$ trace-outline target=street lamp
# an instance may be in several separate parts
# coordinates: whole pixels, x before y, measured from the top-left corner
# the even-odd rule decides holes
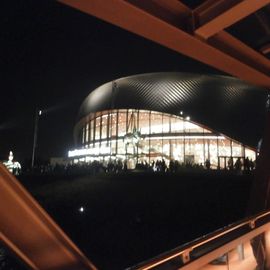
[[[39,118],[42,114],[42,110],[36,109],[35,118],[34,134],[33,141],[32,159],[31,164],[32,169],[34,168],[35,158],[35,154],[37,143],[38,126]]]

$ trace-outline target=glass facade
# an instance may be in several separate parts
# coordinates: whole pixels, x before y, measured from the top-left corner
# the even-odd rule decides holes
[[[151,163],[154,161],[164,159],[168,164],[170,160],[176,160],[180,163],[188,163],[201,165],[205,165],[206,160],[210,160],[211,169],[228,167],[228,161],[231,157],[235,161],[239,158],[243,159],[247,157],[251,160],[255,161],[256,155],[254,150],[218,133],[191,121],[189,117],[182,117],[154,111],[127,109],[119,109],[99,112],[91,114],[83,124],[78,133],[80,147],[85,149],[78,153],[81,161],[101,160],[116,159],[127,160],[133,167],[137,162],[141,163],[144,162]]]

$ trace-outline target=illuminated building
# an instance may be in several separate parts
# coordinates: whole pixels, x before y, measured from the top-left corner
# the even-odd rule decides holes
[[[178,73],[154,73],[137,75],[119,79],[105,84],[92,91],[82,104],[79,115],[79,120],[75,127],[74,134],[77,146],[76,150],[69,151],[69,156],[76,162],[87,162],[95,160],[107,161],[111,159],[127,160],[131,169],[136,163],[149,162],[164,159],[167,163],[171,160],[176,160],[182,163],[204,164],[208,158],[212,168],[225,167],[232,156],[235,161],[238,157],[256,160],[255,146],[243,142],[257,131],[250,127],[250,123],[241,121],[241,112],[246,111],[246,117],[260,115],[258,108],[264,108],[265,92],[260,92],[254,87],[234,78],[222,76],[212,76]],[[234,130],[238,131],[238,137],[233,139],[229,136],[231,131],[228,123],[234,126]],[[257,105],[254,106],[254,91],[257,96]]]

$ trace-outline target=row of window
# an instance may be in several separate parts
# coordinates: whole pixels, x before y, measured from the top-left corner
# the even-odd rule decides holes
[[[197,164],[205,163],[206,159],[210,159],[212,166],[218,166],[218,164],[223,157],[247,157],[252,160],[255,160],[255,153],[252,149],[247,148],[240,144],[222,137],[216,137],[216,139],[208,139],[206,135],[204,139],[153,139],[155,138],[141,140],[135,145],[126,143],[124,139],[114,140],[109,141],[108,143],[104,142],[94,145],[93,144],[87,145],[86,154],[101,158],[108,157],[116,157],[124,159],[129,158],[137,159],[143,161],[151,162],[158,159],[177,160],[180,162],[189,162]]]
[[[155,160],[163,158],[167,160],[177,160],[180,162],[190,162],[203,165],[208,158],[213,166],[221,166],[223,157],[248,157],[254,161],[256,157],[256,152],[224,136],[216,134],[209,130],[204,128],[181,117],[151,111],[125,110],[114,110],[109,111],[96,113],[82,128],[81,137],[82,144],[85,149],[85,155],[103,159],[115,157],[126,159],[137,159],[137,161],[144,161],[151,162]]]
[[[191,122],[179,117],[157,112],[141,110],[115,110],[108,112],[108,111],[99,113],[91,119],[82,127],[82,131],[80,135],[80,141],[85,144],[100,140],[123,136],[128,133],[132,133],[135,129],[140,132],[141,135],[172,133],[210,133],[211,131],[205,129]]]

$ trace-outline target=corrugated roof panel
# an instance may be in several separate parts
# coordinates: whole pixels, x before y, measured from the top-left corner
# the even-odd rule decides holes
[[[90,93],[81,106],[79,114],[80,119],[92,112],[110,109],[125,109],[125,108],[150,110],[163,112],[178,115],[181,110],[190,115],[194,121],[200,123],[213,129],[219,131],[248,145],[255,146],[262,135],[264,123],[266,98],[267,94],[266,90],[246,83],[238,79],[231,77],[212,75],[203,75],[187,73],[169,72],[159,73],[141,74],[118,79],[112,82],[107,83],[99,87]],[[113,91],[113,82],[116,86]]]

